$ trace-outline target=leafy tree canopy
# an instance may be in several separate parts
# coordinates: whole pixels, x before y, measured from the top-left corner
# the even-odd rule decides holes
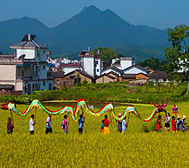
[[[165,68],[166,62],[165,60],[160,60],[153,58],[148,58],[150,59],[145,59],[145,60],[138,63],[140,65],[144,67],[150,67],[157,70],[165,70],[166,66]]]
[[[165,53],[167,61],[167,70],[170,72],[177,72],[182,69],[185,70],[182,72],[188,74],[189,62],[189,46],[186,41],[189,36],[189,27],[185,25],[179,25],[172,29],[169,29],[168,32],[168,37],[169,35],[168,41],[171,42],[171,46],[166,48],[165,49]],[[187,74],[186,78],[188,76]]]
[[[106,47],[99,47],[95,49],[90,53],[96,55],[98,54],[98,49],[100,52],[100,56],[102,60],[103,61],[110,65],[111,64],[111,60],[119,57],[118,53],[111,49]]]
[[[185,80],[188,80],[188,85],[186,94],[189,94],[189,54],[189,45],[188,45],[186,40],[188,39],[189,35],[189,27],[185,25],[181,25],[177,26],[173,29],[169,29],[168,32],[169,39],[167,40],[171,42],[171,47],[164,48],[166,53],[168,71],[173,73],[173,76],[176,72],[178,75],[178,71],[181,70],[182,74],[185,78]]]

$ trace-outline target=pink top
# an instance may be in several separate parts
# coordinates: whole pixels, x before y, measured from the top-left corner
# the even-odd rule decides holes
[[[63,121],[64,129],[67,129],[67,120],[65,118]]]

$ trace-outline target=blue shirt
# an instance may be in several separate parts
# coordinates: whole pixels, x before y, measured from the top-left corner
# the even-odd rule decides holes
[[[78,124],[79,128],[83,128],[83,121],[84,123],[83,119],[79,119],[79,126]]]

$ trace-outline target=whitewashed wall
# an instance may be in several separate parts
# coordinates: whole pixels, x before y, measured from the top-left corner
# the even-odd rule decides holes
[[[93,57],[84,57],[82,61],[84,61],[84,64],[83,62],[84,67],[83,67],[85,72],[88,72],[86,73],[92,76],[96,75],[95,74],[95,58]]]
[[[131,60],[120,60],[121,70],[123,70],[133,65],[133,61]]]
[[[16,49],[16,55],[18,59],[21,55],[25,54],[25,59],[35,59],[35,50],[33,49]]]

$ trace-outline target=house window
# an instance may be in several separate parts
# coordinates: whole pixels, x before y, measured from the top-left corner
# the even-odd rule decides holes
[[[45,70],[45,64],[43,67],[43,70]]]
[[[46,85],[46,81],[43,81],[43,86],[45,86]]]
[[[81,84],[81,78],[79,77],[80,78],[75,78],[74,80],[74,84],[77,85]]]
[[[95,61],[95,68],[98,64],[98,61]]]
[[[99,69],[97,69],[97,72],[99,72]]]
[[[43,54],[45,54],[45,50],[43,50]]]
[[[49,83],[49,90],[52,90],[52,85],[53,84]]]
[[[35,85],[34,84],[32,85],[33,91],[35,91]]]

